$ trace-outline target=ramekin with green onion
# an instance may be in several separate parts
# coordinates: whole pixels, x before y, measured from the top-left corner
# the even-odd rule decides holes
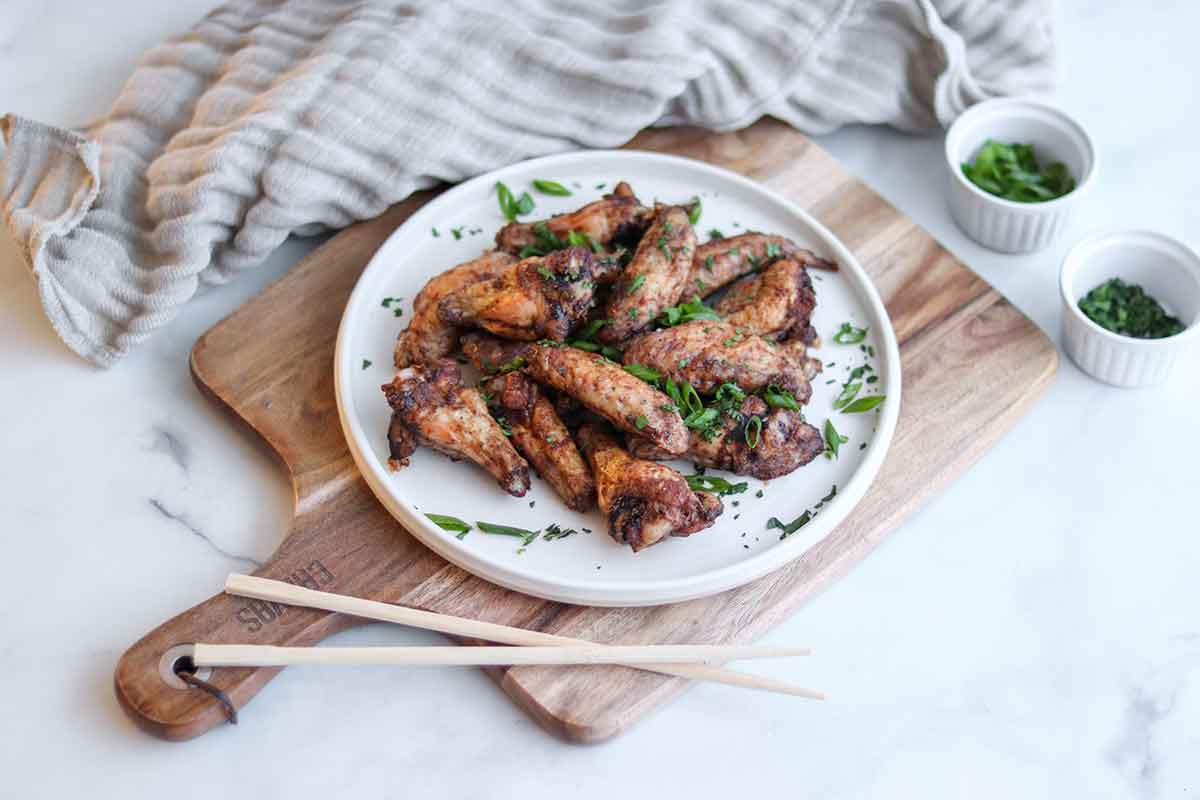
[[[1009,254],[1030,252],[1045,248],[1065,227],[1074,208],[1083,200],[1095,180],[1099,161],[1093,142],[1081,125],[1061,111],[1038,101],[1009,98],[985,101],[967,110],[953,124],[946,135],[945,154],[948,171],[948,200],[951,213],[960,228],[980,245]]]

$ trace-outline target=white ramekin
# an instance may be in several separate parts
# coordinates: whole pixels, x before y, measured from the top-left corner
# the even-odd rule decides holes
[[[1080,125],[1061,111],[1039,102],[1024,99],[1008,98],[985,101],[967,110],[953,123],[946,136],[945,153],[948,170],[948,200],[952,216],[966,234],[983,246],[1006,253],[1026,253],[1044,248],[1062,231],[1074,209],[1088,192],[1097,172],[1098,156],[1091,139]],[[1004,199],[986,192],[969,181],[962,172],[962,164],[972,161],[988,138],[1005,143],[1032,144],[1039,163],[1063,162],[1077,182],[1075,190],[1062,197],[1039,203],[1020,203]]]
[[[1148,231],[1119,231],[1093,235],[1076,244],[1065,257],[1060,274],[1064,349],[1079,367],[1099,380],[1122,387],[1147,386],[1162,382],[1181,353],[1194,350],[1200,338],[1200,256],[1185,245],[1165,235]],[[1114,277],[1140,285],[1171,314],[1179,318],[1186,328],[1181,334],[1161,339],[1136,339],[1115,334],[1094,323],[1078,307],[1079,300],[1092,289]]]

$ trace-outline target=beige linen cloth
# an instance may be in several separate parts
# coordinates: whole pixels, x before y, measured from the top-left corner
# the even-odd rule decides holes
[[[202,286],[223,283],[258,264],[291,233],[305,234],[370,218],[419,188],[459,180],[532,156],[578,148],[608,148],[622,144],[644,126],[685,123],[730,131],[770,114],[808,132],[825,132],[851,122],[886,123],[911,132],[944,126],[968,105],[990,96],[1047,91],[1051,82],[1053,49],[1048,1],[940,0],[658,0],[538,0],[401,2],[397,0],[233,0],[186,32],[147,53],[106,116],[81,132],[59,129],[13,115],[0,119],[0,197],[6,222],[26,257],[53,328],[70,348],[97,365],[109,366],[174,316]]]

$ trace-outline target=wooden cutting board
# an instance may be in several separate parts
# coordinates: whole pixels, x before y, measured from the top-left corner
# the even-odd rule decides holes
[[[628,147],[681,154],[717,164],[759,180],[806,208],[853,250],[881,291],[901,344],[904,404],[888,458],[865,499],[836,531],[792,564],[741,588],[683,604],[636,609],[590,608],[547,602],[499,588],[450,565],[418,543],[377,502],[355,469],[338,423],[333,384],[333,348],[343,305],[363,268],[382,241],[431,195],[414,197],[373,220],[345,230],[198,340],[190,362],[196,383],[270,444],[295,483],[295,519],[276,553],[255,574],[331,591],[602,642],[639,643],[742,643],[754,640],[863,558],[925,500],[962,472],[1008,429],[1049,384],[1058,363],[1055,347],[1033,323],[909,219],[853,177],[805,136],[767,119],[742,132],[718,135],[687,128],[644,131]],[[362,621],[338,615],[218,595],[164,623],[130,648],[117,665],[114,681],[119,702],[143,728],[166,739],[186,740],[225,722],[224,712],[212,696],[197,689],[173,688],[163,676],[164,653],[174,646],[189,642],[310,645]],[[489,671],[505,692],[549,730],[573,742],[597,742],[616,735],[684,690],[687,681],[622,667],[515,667]],[[250,701],[278,669],[218,669],[210,679],[240,708]]]

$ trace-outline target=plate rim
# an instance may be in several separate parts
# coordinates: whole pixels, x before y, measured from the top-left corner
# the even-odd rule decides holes
[[[693,600],[739,587],[785,566],[825,540],[851,514],[875,480],[890,448],[901,408],[902,377],[898,342],[892,321],[873,281],[848,246],[798,204],[759,182],[728,169],[688,157],[642,150],[596,150],[586,149],[525,160],[477,176],[452,187],[423,205],[384,239],[358,277],[344,307],[337,333],[333,369],[339,424],[356,467],[378,501],[412,536],[449,562],[475,576],[508,589],[556,602],[609,607],[640,607]],[[549,579],[532,576],[484,557],[445,534],[393,493],[373,455],[366,432],[351,413],[353,361],[347,349],[352,327],[361,314],[354,313],[376,271],[386,268],[379,256],[391,240],[408,227],[419,229],[437,208],[479,187],[530,169],[559,167],[586,159],[614,160],[616,169],[632,173],[638,163],[666,163],[730,181],[782,207],[808,227],[837,258],[839,265],[855,273],[862,288],[853,287],[870,312],[882,322],[878,345],[888,379],[888,401],[881,409],[879,422],[862,462],[830,503],[826,518],[814,541],[806,545],[801,538],[769,548],[749,558],[692,575],[650,580],[643,584],[626,581]]]

